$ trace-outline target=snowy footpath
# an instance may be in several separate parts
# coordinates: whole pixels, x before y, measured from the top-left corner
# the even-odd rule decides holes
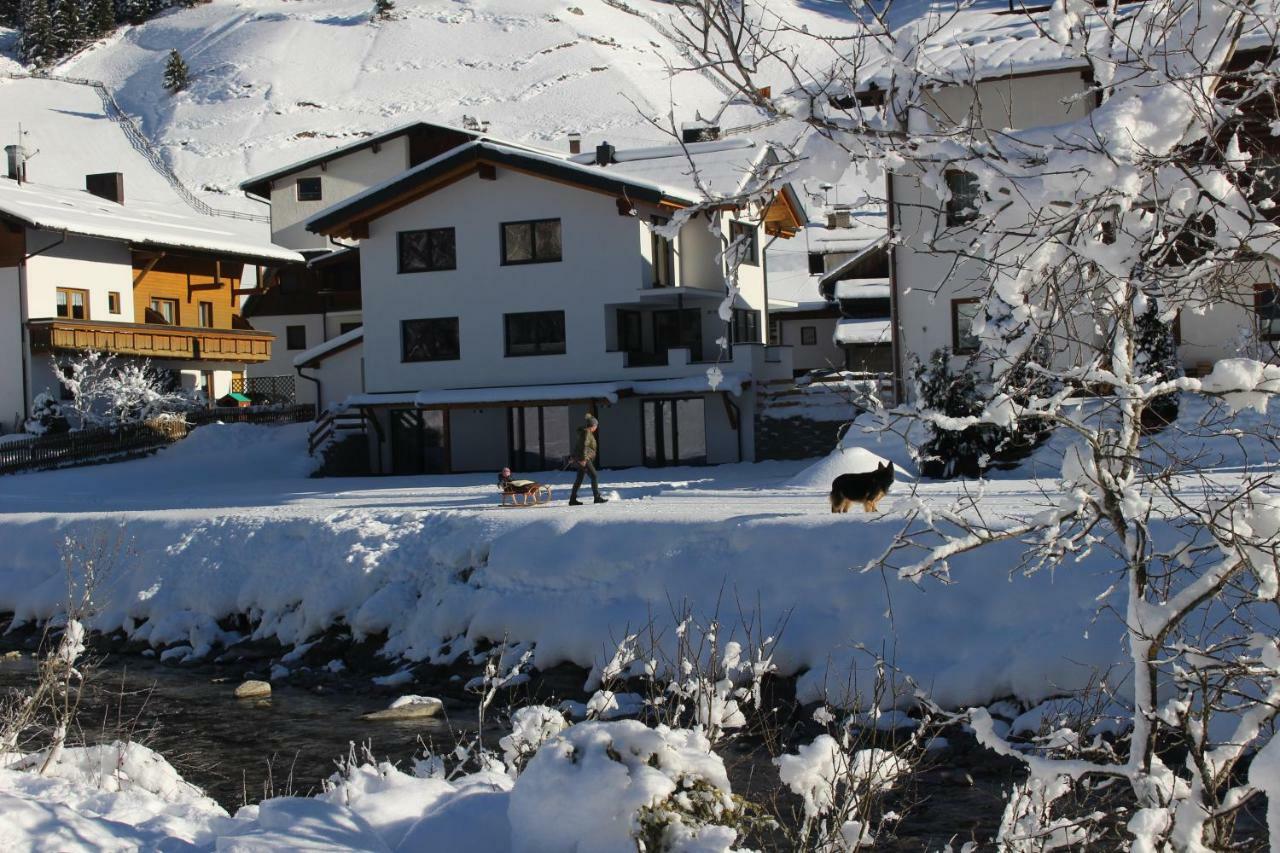
[[[653,628],[667,636],[685,606],[704,619],[716,612],[730,628],[748,618],[781,635],[774,659],[783,675],[797,674],[801,700],[840,699],[850,679],[881,654],[945,705],[960,706],[1012,695],[1029,702],[1083,686],[1098,669],[1121,658],[1120,627],[1094,600],[1115,580],[1090,562],[1024,577],[1017,569],[1018,545],[994,546],[953,560],[948,584],[929,578],[916,585],[863,567],[885,549],[900,526],[908,485],[901,481],[876,514],[831,515],[825,496],[840,460],[604,473],[615,500],[604,506],[568,507],[566,472],[546,477],[556,488],[556,503],[546,508],[500,508],[493,480],[484,474],[425,478],[309,479],[303,427],[204,427],[186,441],[144,461],[0,478],[0,608],[20,621],[45,619],[63,604],[67,586],[57,553],[66,536],[107,550],[112,567],[100,584],[93,628],[124,631],[135,638],[199,657],[237,638],[217,626],[222,616],[248,614],[257,635],[299,645],[341,620],[359,637],[387,633],[386,653],[410,661],[451,662],[482,641],[532,643],[539,669],[564,661],[599,668],[627,633]],[[1033,479],[991,482],[981,506],[995,518],[1025,512],[1040,492]],[[947,502],[964,486],[924,484],[920,497]]]

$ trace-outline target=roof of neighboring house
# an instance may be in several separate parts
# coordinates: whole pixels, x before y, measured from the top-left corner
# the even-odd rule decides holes
[[[891,339],[891,319],[851,319],[845,318],[838,321],[834,335],[835,342],[841,344],[866,344],[889,343]]]
[[[705,142],[616,150],[614,156],[614,162],[603,167],[595,165],[596,151],[571,156],[570,161],[615,174],[619,173],[666,187],[677,188],[694,198],[734,196],[749,191],[753,182],[759,179],[758,168],[770,154],[770,148],[743,136]]]
[[[666,202],[681,206],[692,204],[694,200],[684,190],[637,178],[610,169],[583,165],[564,158],[508,143],[487,139],[480,139],[457,147],[324,210],[307,220],[308,231],[346,237],[353,222],[367,222],[422,197],[483,163],[565,181],[585,188],[634,200],[657,204]]]
[[[198,213],[177,198],[171,203],[127,199],[123,206],[81,190],[66,189],[0,178],[0,217],[36,228],[128,242],[131,246],[192,250],[219,254],[252,261],[301,262],[303,255],[271,243],[267,238],[262,224],[231,218],[210,216]]]
[[[364,334],[362,325],[304,351],[293,358],[292,363],[295,368],[313,367],[317,366],[328,357],[343,351],[362,344]]]
[[[479,138],[480,133],[436,122],[415,121],[394,127],[378,133],[369,134],[358,140],[311,157],[292,162],[242,181],[239,186],[242,190],[264,197],[269,193],[271,183],[275,180],[384,143],[402,136],[443,131],[463,135],[471,139]]]

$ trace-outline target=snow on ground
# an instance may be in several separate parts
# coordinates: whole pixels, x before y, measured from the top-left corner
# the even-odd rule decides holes
[[[391,20],[370,23],[371,0],[217,0],[188,9],[171,10],[64,64],[58,72],[105,81],[188,182],[230,190],[247,177],[412,120],[431,120],[460,125],[467,116],[490,122],[491,133],[567,151],[567,133],[581,132],[586,146],[606,138],[619,147],[661,139],[646,117],[666,116],[673,106],[681,119],[692,119],[698,109],[713,116],[726,96],[705,75],[685,75],[673,86],[666,63],[680,61],[675,46],[646,16],[668,17],[670,9],[656,0],[634,0],[635,15],[599,0],[570,3],[547,0],[398,0]],[[192,70],[190,89],[171,98],[159,84],[169,49],[178,49]]]
[[[119,565],[100,591],[96,628],[122,628],[156,645],[187,643],[200,655],[225,639],[215,620],[234,611],[261,618],[260,634],[301,643],[341,618],[361,634],[388,633],[387,651],[414,660],[451,661],[480,638],[532,641],[541,668],[566,660],[590,667],[608,659],[618,638],[650,621],[671,622],[671,605],[686,601],[705,617],[718,608],[728,623],[737,622],[739,602],[770,626],[787,621],[776,659],[784,673],[799,673],[802,697],[818,698],[826,680],[843,685],[850,668],[871,663],[861,647],[888,654],[946,705],[978,702],[1012,693],[1032,701],[1081,684],[1120,655],[1118,627],[1107,619],[1090,628],[1095,596],[1111,582],[1093,563],[1011,580],[1017,546],[954,559],[951,585],[926,580],[919,587],[858,570],[885,548],[900,524],[903,484],[882,503],[883,515],[831,515],[826,499],[829,483],[789,484],[806,463],[765,463],[704,468],[605,472],[605,484],[622,498],[608,505],[572,508],[563,503],[570,474],[538,475],[556,488],[556,506],[502,510],[490,475],[308,480],[302,426],[270,427],[204,426],[189,439],[151,458],[113,465],[0,478],[0,609],[31,620],[55,613],[66,588],[55,552],[63,535],[112,540],[116,524],[125,536]],[[1037,493],[1034,482],[1010,480],[991,483],[985,505],[994,516],[1024,512]],[[922,494],[941,500],[960,494],[962,484],[924,484]]]

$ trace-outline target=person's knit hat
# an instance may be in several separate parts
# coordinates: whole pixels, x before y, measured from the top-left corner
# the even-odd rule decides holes
[[[585,417],[585,423],[588,428],[593,427],[598,427],[598,421],[596,417],[589,413]]]

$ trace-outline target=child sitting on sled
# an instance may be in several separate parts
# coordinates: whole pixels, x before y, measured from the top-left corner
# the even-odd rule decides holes
[[[530,506],[547,502],[551,499],[551,489],[549,485],[543,485],[529,479],[513,479],[511,468],[503,468],[499,475],[498,483],[502,496],[501,504],[505,506]]]

